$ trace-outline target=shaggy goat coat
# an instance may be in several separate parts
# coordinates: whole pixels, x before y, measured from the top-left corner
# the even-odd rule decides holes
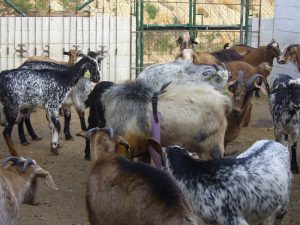
[[[167,87],[165,92],[159,96],[158,103],[158,110],[161,115],[161,142],[163,146],[174,144],[182,145],[194,152],[207,154],[214,158],[222,157],[224,152],[224,136],[227,125],[226,115],[231,111],[231,102],[229,98],[223,95],[208,84],[202,84],[197,86],[179,85],[171,85]],[[105,115],[107,126],[111,127],[128,141],[135,153],[145,152],[148,146],[147,138],[149,138],[151,134],[150,114],[152,111],[151,100],[153,89],[141,82],[137,81],[113,86],[103,94],[102,99],[105,110]]]
[[[154,89],[154,91],[159,91],[163,85],[170,82],[180,84],[198,85],[205,82],[210,84],[219,90],[223,90],[227,83],[229,75],[227,70],[220,66],[216,65],[196,65],[191,62],[184,60],[179,60],[171,62],[162,64],[155,64],[148,67],[143,70],[139,75],[137,79],[141,82],[143,82]]]
[[[170,146],[165,149],[165,169],[170,172],[184,192],[191,204],[196,214],[208,223],[218,225],[238,225],[257,224],[269,218],[269,225],[278,224],[286,213],[289,203],[289,196],[291,189],[291,176],[289,162],[289,155],[286,147],[274,141],[263,140],[257,142],[250,148],[240,155],[235,159],[223,159],[208,161],[201,161],[193,159],[188,155],[187,151],[177,146]]]

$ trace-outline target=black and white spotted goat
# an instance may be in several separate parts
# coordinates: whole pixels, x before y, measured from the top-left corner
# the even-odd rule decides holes
[[[285,142],[288,142],[288,135],[291,135],[291,170],[295,173],[299,173],[299,169],[296,158],[297,141],[299,136],[300,128],[300,79],[294,79],[287,75],[280,74],[273,82],[273,91],[271,92],[270,99],[271,109],[274,126],[274,130],[275,136],[276,141],[281,142],[283,135]]]
[[[91,90],[91,82],[89,78],[85,76],[80,78],[78,82],[71,91],[62,106],[64,113],[64,132],[66,140],[71,140],[72,136],[70,131],[71,111],[71,106],[74,105],[77,113],[80,119],[81,129],[86,131],[87,127],[85,121],[85,110],[86,106],[85,103]],[[64,71],[71,67],[68,65],[63,65],[51,62],[41,61],[30,61],[26,62],[19,67],[21,69],[30,69],[34,70],[51,69],[55,70]],[[24,133],[23,123],[21,121],[18,126],[19,130],[19,135],[21,143],[24,145],[28,144],[27,140]],[[34,131],[30,122],[30,118],[29,116],[24,119],[28,131],[33,140],[37,137]],[[99,53],[91,51],[87,55],[97,60],[98,64],[101,65],[101,61],[103,58]]]
[[[84,75],[87,70],[89,71],[91,81],[95,82],[99,82],[100,78],[100,68],[97,60],[88,56],[84,56],[80,61],[68,69],[64,71],[44,69],[45,70],[35,70],[17,69],[0,72],[0,124],[5,127],[3,134],[7,145],[11,154],[17,156],[17,152],[14,146],[11,138],[11,134],[14,123],[19,123],[25,115],[25,118],[36,107],[44,108],[46,110],[52,138],[51,145],[51,150],[54,154],[58,154],[58,137],[60,130],[60,124],[58,116],[58,111],[72,89]]]
[[[291,174],[289,166],[289,155],[286,147],[276,141],[264,140],[258,141],[247,150],[236,158],[226,158],[207,161],[203,161],[192,158],[186,150],[178,146],[171,146],[161,149],[159,145],[155,141],[150,140],[153,147],[162,153],[163,164],[165,168],[175,179],[189,200],[196,214],[200,217],[207,223],[217,225],[240,225],[257,224],[268,221],[267,225],[279,225],[287,211],[289,203],[289,197],[291,189]]]

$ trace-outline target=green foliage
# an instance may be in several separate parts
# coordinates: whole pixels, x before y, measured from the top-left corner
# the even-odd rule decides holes
[[[80,5],[78,4],[82,1],[80,0],[59,0],[61,4],[62,4],[64,9],[68,9],[75,10],[77,5]]]
[[[158,10],[154,5],[147,3],[145,7],[145,9],[150,19],[153,19],[151,20],[155,19],[158,12]]]
[[[45,11],[48,10],[49,5],[49,1],[47,0],[36,0],[35,2],[36,6],[35,4],[36,9],[43,10]]]
[[[13,0],[12,2],[14,3],[17,8],[24,12],[28,12],[32,7],[32,5],[29,1],[19,0]]]
[[[175,42],[167,36],[163,36],[165,37],[159,37],[157,41],[158,49],[161,53],[171,51],[175,48],[175,44],[174,44]]]

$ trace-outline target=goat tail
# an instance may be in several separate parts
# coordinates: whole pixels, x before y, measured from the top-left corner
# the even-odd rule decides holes
[[[166,91],[165,89],[172,83],[170,82],[169,82],[165,84],[161,87],[160,91],[156,92],[154,92],[151,99],[152,101],[152,110],[154,119],[157,124],[159,122],[157,113],[158,113],[157,109],[158,101],[158,96]]]

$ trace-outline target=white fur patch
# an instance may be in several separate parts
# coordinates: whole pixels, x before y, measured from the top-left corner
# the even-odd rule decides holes
[[[291,84],[300,85],[300,78],[297,79],[291,80],[290,80],[288,84],[291,85]]]

